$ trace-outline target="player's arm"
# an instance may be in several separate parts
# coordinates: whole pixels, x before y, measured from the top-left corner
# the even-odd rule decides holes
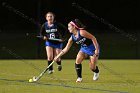
[[[95,37],[96,36],[94,36],[88,32],[84,30],[81,30],[80,32],[81,36],[85,37],[86,38],[91,39],[94,45],[96,50],[95,51],[95,55],[98,56],[99,54],[99,48],[98,43]]]
[[[54,58],[54,62],[55,61],[66,53],[68,52],[73,43],[72,38],[73,37],[70,37],[67,44],[66,43],[66,47]]]

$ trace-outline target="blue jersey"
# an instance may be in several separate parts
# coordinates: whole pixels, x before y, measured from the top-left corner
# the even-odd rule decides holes
[[[76,44],[80,44],[82,46],[80,47],[85,47],[90,45],[93,44],[91,39],[86,38],[80,35],[80,31],[78,29],[78,38],[75,37],[73,33],[72,35],[72,39],[75,43],[76,41]]]
[[[75,37],[73,33],[72,35],[72,38],[73,42],[77,42],[75,43],[81,45],[81,47],[80,51],[81,51],[90,56],[93,56],[95,52],[95,46],[93,44],[92,40],[84,37],[80,35],[80,31],[78,29],[78,38]]]

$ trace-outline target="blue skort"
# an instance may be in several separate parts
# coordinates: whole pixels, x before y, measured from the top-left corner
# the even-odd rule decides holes
[[[62,43],[56,43],[58,44],[54,43],[51,42],[47,41],[46,41],[45,44],[47,46],[55,48],[62,49],[63,45]]]
[[[88,46],[81,46],[80,51],[90,56],[93,56],[95,53],[95,46],[92,44]],[[100,50],[100,49],[99,48],[99,50]]]

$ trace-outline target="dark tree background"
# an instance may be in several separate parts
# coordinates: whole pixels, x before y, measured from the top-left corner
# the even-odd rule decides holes
[[[139,24],[140,18],[139,19],[140,14],[139,12],[140,10],[140,4],[139,0],[1,0],[0,3],[0,45],[1,49],[0,58],[16,58],[5,50],[9,49],[18,55],[22,56],[24,58],[45,58],[44,43],[41,42],[45,42],[37,39],[36,39],[30,36],[38,34],[39,30],[41,24],[45,22],[45,14],[49,11],[53,11],[56,15],[56,20],[62,23],[63,23],[66,27],[68,22],[76,18],[80,19],[87,27],[88,31],[95,35],[97,38],[100,44],[101,50],[101,58],[140,58],[140,44],[139,39],[140,35],[139,30],[140,32],[140,22]],[[85,9],[91,13],[99,17],[98,18],[103,19],[111,24],[111,27],[108,24],[104,24],[101,20],[95,18],[88,13],[82,12],[84,11],[77,8],[75,7],[79,6]],[[70,56],[71,52],[64,57],[67,58],[73,58],[76,56]],[[70,52],[75,51],[75,50],[77,46],[74,46],[71,50]],[[27,54],[25,51],[29,50],[30,48],[30,53]],[[76,6],[72,5],[76,4]],[[118,29],[113,28],[116,27]]]

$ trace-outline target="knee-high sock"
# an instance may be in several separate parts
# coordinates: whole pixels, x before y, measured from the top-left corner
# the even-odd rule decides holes
[[[53,70],[53,65],[49,67],[49,70]],[[52,62],[53,61],[48,61],[48,67]]]
[[[81,77],[82,79],[82,64],[76,64],[75,62],[75,68],[77,75],[77,77]]]
[[[99,70],[97,65],[95,70],[93,70],[93,72],[98,73],[99,73]]]
[[[61,61],[57,61],[57,63],[56,61],[57,65],[61,65]]]

